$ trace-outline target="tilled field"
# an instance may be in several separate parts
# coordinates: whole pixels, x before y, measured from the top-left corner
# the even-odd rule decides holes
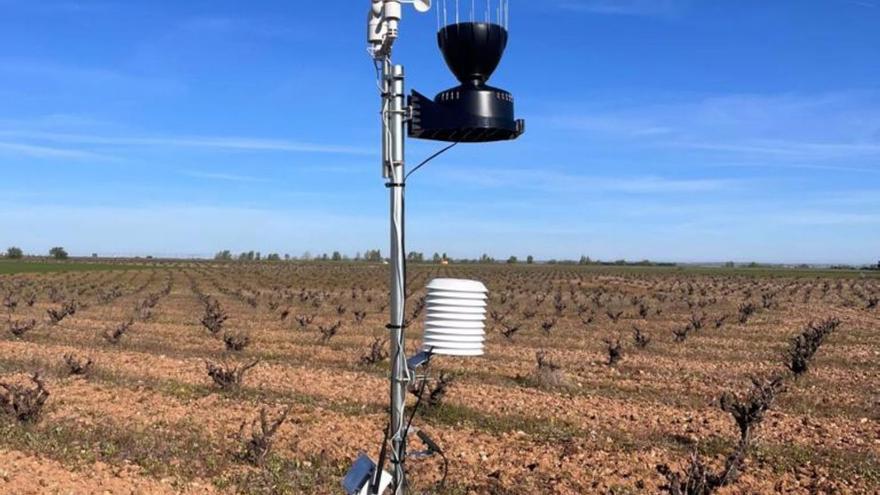
[[[449,475],[441,489],[443,462],[437,457],[407,462],[414,493],[507,493],[516,494],[661,493],[672,490],[676,477],[721,485],[717,493],[880,493],[880,279],[855,275],[800,272],[695,271],[554,266],[413,266],[409,270],[410,348],[417,350],[425,283],[436,276],[480,279],[492,290],[486,358],[436,358],[432,364],[423,407],[414,423],[437,440],[449,459]],[[8,402],[12,394],[0,385],[0,493],[340,493],[339,480],[360,449],[376,457],[386,419],[388,360],[382,351],[387,335],[387,266],[364,264],[237,264],[177,263],[120,271],[1,275],[0,286],[5,323],[0,334],[0,382],[27,391],[44,387],[49,394],[39,415],[26,416]],[[264,409],[270,424],[289,410],[268,451],[246,449],[252,427]],[[732,411],[773,388],[750,427],[746,449]],[[209,366],[246,367],[239,386],[222,387],[208,373]],[[796,374],[790,369],[792,342],[800,334],[802,350],[811,336],[817,344]]]

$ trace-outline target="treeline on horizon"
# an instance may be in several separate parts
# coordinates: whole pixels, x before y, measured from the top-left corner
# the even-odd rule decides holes
[[[423,252],[412,251],[407,254],[406,259],[408,263],[433,263],[442,264],[446,263],[467,264],[538,264],[561,265],[598,266],[665,267],[679,267],[682,263],[670,262],[658,262],[649,260],[633,261],[622,259],[611,261],[595,260],[586,255],[577,260],[571,259],[561,259],[538,260],[529,254],[524,260],[512,255],[504,261],[485,254],[477,258],[453,258],[444,253],[435,253],[428,259]],[[382,255],[381,250],[366,250],[363,254],[359,252],[353,257],[349,256],[338,251],[313,255],[307,251],[301,257],[271,253],[263,257],[260,252],[253,251],[243,252],[236,255],[227,250],[216,253],[214,261],[231,261],[248,262],[273,261],[317,261],[340,262],[386,262],[390,259]],[[718,265],[724,268],[770,268],[784,266],[801,269],[808,269],[813,267],[807,264],[788,265],[782,264],[765,264],[754,262],[741,263],[726,262]],[[875,265],[861,266],[840,264],[828,266],[833,270],[880,270],[880,261]]]
[[[435,253],[429,258],[422,252],[413,251],[407,254],[406,259],[408,263],[463,264],[530,264],[597,266],[666,267],[678,267],[684,264],[672,262],[657,262],[649,260],[631,261],[621,259],[613,261],[594,260],[588,256],[581,256],[579,260],[569,259],[536,260],[531,254],[522,260],[513,255],[503,261],[483,253],[479,258],[453,258],[444,253]],[[276,262],[291,261],[302,262],[306,261],[331,262],[367,262],[378,263],[390,261],[377,249],[357,253],[352,257],[337,251],[313,255],[308,251],[297,257],[289,254],[270,253],[264,256],[260,251],[249,251],[235,254],[228,250],[220,251],[212,258],[216,261],[227,262]],[[26,258],[53,259],[59,261],[67,260],[70,256],[64,247],[54,247],[49,250],[47,255],[27,255],[20,247],[8,247],[1,258],[8,260],[20,260]],[[771,268],[783,266],[801,269],[814,268],[806,263],[797,265],[726,262],[718,266],[725,268]],[[875,265],[860,266],[843,264],[832,265],[827,268],[834,270],[871,270],[880,271],[880,261]],[[98,253],[93,253],[90,258],[99,259]],[[151,255],[145,259],[155,259]]]
[[[423,252],[412,251],[407,254],[406,261],[412,263],[426,263],[491,264],[500,263],[515,264],[519,263],[532,264],[600,265],[619,266],[662,266],[675,267],[676,263],[655,262],[648,260],[634,262],[619,260],[611,262],[595,260],[583,255],[579,260],[561,260],[553,259],[540,261],[530,255],[521,261],[517,256],[511,256],[505,260],[499,260],[487,254],[483,254],[478,258],[451,258],[445,253],[435,253],[428,259]],[[309,251],[298,257],[285,254],[271,253],[265,256],[256,251],[243,252],[236,255],[227,249],[217,253],[214,257],[214,261],[236,261],[247,262],[270,261],[321,261],[344,262],[379,262],[390,261],[388,257],[383,256],[380,250],[368,250],[363,253],[359,252],[353,257],[337,251],[313,255]]]

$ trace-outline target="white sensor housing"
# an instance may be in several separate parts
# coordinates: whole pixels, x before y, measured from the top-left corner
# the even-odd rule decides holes
[[[484,354],[485,331],[485,320],[488,290],[484,284],[478,281],[457,279],[434,279],[427,286],[426,315],[422,349],[436,355],[463,356],[480,356]]]

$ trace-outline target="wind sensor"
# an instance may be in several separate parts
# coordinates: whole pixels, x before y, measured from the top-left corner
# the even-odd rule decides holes
[[[405,145],[405,136],[453,143],[420,164],[413,171],[458,143],[478,143],[516,139],[525,131],[524,121],[515,118],[513,96],[507,91],[489,86],[487,82],[498,66],[508,44],[509,0],[470,0],[470,19],[463,19],[459,0],[454,0],[451,23],[447,0],[441,0],[436,7],[438,28],[437,41],[446,63],[460,84],[430,99],[414,90],[408,100],[404,90],[404,68],[391,60],[394,43],[399,39],[403,4],[410,4],[419,12],[428,12],[432,6],[431,0],[370,0],[367,22],[368,51],[376,67],[381,99],[381,142],[382,172],[390,198],[390,321],[388,325],[391,362],[390,391],[390,419],[377,463],[362,453],[342,482],[348,495],[377,495],[384,492],[389,481],[395,495],[406,495],[408,489],[406,480],[407,438],[415,414],[406,415],[405,402],[407,386],[415,381],[417,371],[422,369],[420,398],[427,380],[427,368],[433,356],[478,356],[484,353],[484,322],[487,304],[486,289],[480,282],[442,279],[428,285],[429,299],[423,346],[420,353],[408,359],[405,355],[405,265],[404,232]],[[413,430],[428,449],[413,455],[417,458],[438,454],[444,459],[444,480],[448,464],[440,446],[424,432]],[[383,470],[387,455],[393,471],[390,475]]]

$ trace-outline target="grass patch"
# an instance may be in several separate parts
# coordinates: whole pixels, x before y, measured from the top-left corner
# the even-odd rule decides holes
[[[153,269],[155,266],[145,264],[141,265],[126,263],[88,262],[82,261],[55,261],[41,260],[37,261],[23,260],[0,260],[0,275],[8,274],[29,273],[83,272],[98,271],[131,270]]]
[[[848,451],[838,449],[818,448],[795,444],[760,444],[755,447],[754,458],[768,466],[778,473],[792,472],[798,468],[807,465],[821,466],[828,469],[835,479],[846,480],[856,478],[864,479],[872,488],[880,487],[880,459],[874,454],[870,452]]]
[[[245,495],[254,495],[270,493],[274,495],[295,495],[309,493],[318,493],[338,487],[340,481],[344,476],[347,466],[335,465],[324,459],[314,458],[307,460],[297,460],[275,456],[269,456],[263,468],[246,470],[241,472],[226,474],[215,478],[213,482],[216,487],[224,490],[228,490]]]
[[[74,469],[86,469],[98,461],[118,465],[128,462],[136,464],[143,469],[145,475],[156,478],[172,478],[181,484],[202,477],[218,476],[228,469],[233,461],[226,448],[212,441],[195,424],[156,424],[145,428],[117,427],[106,425],[87,426],[71,422],[44,423],[40,425],[28,427],[12,424],[0,424],[0,443],[4,448],[46,456]]]
[[[521,431],[540,441],[569,438],[579,436],[585,436],[586,432],[575,425],[566,422],[553,419],[536,418],[519,415],[497,415],[484,413],[465,406],[447,403],[427,411],[423,417],[427,421],[436,425],[449,426],[464,425],[482,431],[495,434]]]
[[[137,428],[102,425],[84,427],[80,424],[63,422],[31,427],[10,424],[0,425],[0,447],[43,456],[59,462],[67,468],[81,471],[88,470],[96,461],[117,466],[133,463],[141,468],[144,475],[156,479],[171,479],[173,488],[181,488],[198,479],[209,480],[218,488],[245,494],[276,494],[280,495],[310,493],[336,485],[343,476],[345,468],[320,459],[302,461],[275,456],[270,457],[263,468],[252,468],[237,461],[232,453],[232,447],[212,439],[196,425],[188,422],[154,425],[144,428]]]
[[[746,463],[755,463],[769,468],[779,475],[794,472],[801,467],[811,465],[827,469],[833,479],[847,480],[857,478],[864,480],[872,488],[880,487],[880,460],[875,454],[868,452],[816,447],[793,443],[780,444],[759,442],[754,445]],[[731,438],[712,436],[702,439],[696,445],[687,439],[673,435],[657,435],[647,441],[650,445],[661,446],[683,458],[695,448],[705,458],[721,461],[736,445]]]

